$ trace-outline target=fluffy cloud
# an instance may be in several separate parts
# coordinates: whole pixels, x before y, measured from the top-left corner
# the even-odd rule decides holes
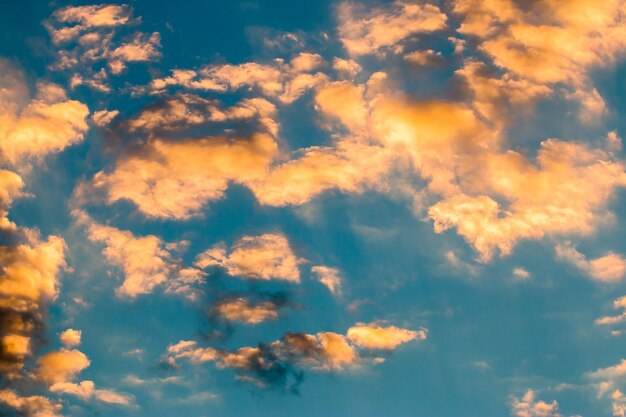
[[[37,362],[38,366],[37,377],[43,381],[51,385],[56,383],[69,382],[73,380],[79,373],[90,365],[90,361],[84,353],[74,349],[63,349],[48,353],[42,356]]]
[[[511,415],[517,417],[563,417],[558,411],[559,409],[558,403],[555,401],[548,403],[536,400],[536,393],[532,390],[528,390],[522,398],[512,397],[511,400]]]
[[[256,325],[265,321],[274,320],[278,318],[278,312],[281,306],[275,302],[267,301],[256,303],[252,303],[243,298],[235,298],[220,301],[211,309],[211,314],[232,322],[239,322],[252,325]]]
[[[88,233],[89,240],[103,242],[106,246],[103,252],[108,261],[124,269],[125,280],[117,290],[118,295],[134,298],[142,294],[151,293],[155,287],[162,284],[166,281],[171,270],[170,255],[164,248],[164,242],[159,238],[152,235],[141,237],[134,236],[131,232],[93,223],[89,226]]]
[[[0,158],[6,163],[15,164],[28,159],[40,159],[50,153],[58,152],[83,140],[84,134],[88,128],[86,121],[89,111],[85,105],[77,101],[67,99],[65,92],[61,87],[51,84],[41,83],[37,84],[37,93],[34,98],[30,98],[23,74],[7,61],[0,59]]]
[[[103,253],[108,261],[122,269],[124,273],[124,280],[122,284],[116,291],[118,296],[123,297],[135,298],[140,295],[152,293],[157,286],[165,286],[166,293],[180,294],[192,300],[197,299],[198,291],[197,287],[204,282],[204,273],[194,268],[184,268],[179,262],[175,260],[166,243],[160,238],[154,235],[142,236],[136,236],[129,231],[121,230],[114,227],[99,224],[91,220],[84,212],[76,211],[77,221],[87,227],[87,235],[90,240],[104,243],[105,247]]]
[[[80,330],[68,329],[61,333],[59,337],[61,342],[66,348],[70,349],[78,346],[81,342],[82,333]]]
[[[339,273],[338,269],[326,266],[320,265],[318,266],[312,266],[311,271],[319,282],[326,286],[331,293],[338,296],[341,295],[341,291],[342,283]]]
[[[93,179],[94,187],[106,190],[109,204],[120,200],[129,200],[136,204],[139,210],[148,216],[161,218],[186,219],[199,212],[207,202],[221,198],[230,182],[246,183],[264,175],[270,162],[277,154],[277,144],[270,136],[263,134],[254,134],[251,138],[231,140],[221,137],[182,140],[171,142],[156,139],[145,146],[143,152],[130,155],[119,160],[112,172],[99,172]]]
[[[569,244],[561,244],[556,247],[556,253],[557,259],[570,263],[593,279],[599,281],[608,283],[621,281],[626,274],[626,260],[621,255],[611,252],[601,257],[589,260],[581,253]]]
[[[385,350],[392,350],[396,348],[401,344],[416,340],[424,340],[428,337],[425,330],[414,331],[400,328],[393,326],[384,327],[377,323],[368,324],[360,323],[348,329],[347,334],[348,339],[357,346],[364,349]]]
[[[236,242],[228,254],[223,244],[218,244],[197,256],[196,266],[203,269],[217,266],[223,268],[229,275],[242,277],[254,280],[270,280],[274,279],[295,282],[300,282],[300,271],[298,265],[304,261],[298,258],[292,250],[286,237],[281,234],[267,233],[259,236],[244,236]]]
[[[358,56],[379,53],[386,49],[391,49],[410,36],[445,29],[447,18],[436,5],[425,3],[421,4],[403,0],[396,0],[390,5],[376,8],[366,7],[365,5],[352,2],[342,2],[338,8],[338,18],[339,36],[349,54],[353,56]]]

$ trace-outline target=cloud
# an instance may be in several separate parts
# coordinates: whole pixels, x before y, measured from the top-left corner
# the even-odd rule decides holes
[[[114,5],[100,4],[102,5],[78,6],[71,6],[56,10],[53,14],[53,17],[56,22],[49,22],[47,26],[53,40],[57,44],[73,40],[85,31],[96,28],[109,27],[124,25],[130,22],[132,15],[132,9],[126,5]],[[51,23],[56,23],[61,24],[69,24],[71,25],[55,29]]]
[[[536,393],[532,390],[529,389],[522,398],[511,397],[511,415],[515,417],[563,417],[559,412],[559,407],[557,402],[553,401],[550,403],[536,400]]]
[[[360,323],[348,329],[347,338],[357,346],[364,349],[383,350],[392,350],[396,348],[401,344],[416,340],[425,340],[427,337],[427,332],[423,329],[418,331],[414,331],[400,328],[393,326],[384,327],[377,323],[366,324],[364,323]]]
[[[171,271],[170,254],[165,250],[163,240],[153,235],[138,237],[134,236],[131,232],[93,223],[89,226],[88,233],[89,240],[105,243],[104,255],[108,261],[122,268],[125,276],[124,282],[116,291],[119,296],[134,298],[139,295],[151,293],[155,287],[166,282]]]
[[[37,84],[37,92],[34,98],[30,98],[27,85],[22,73],[6,60],[0,60],[0,130],[0,160],[13,165],[32,159],[39,160],[51,153],[59,152],[71,145],[81,142],[88,127],[85,119],[89,113],[87,106],[75,100],[68,100],[63,89],[56,85],[41,82]]]
[[[316,279],[328,288],[332,295],[340,296],[342,292],[341,288],[342,286],[342,281],[339,275],[339,269],[333,268],[326,266],[321,265],[317,266],[313,266],[310,271],[315,275]]]
[[[537,1],[522,7],[512,0],[493,0],[487,1],[455,0],[453,10],[461,20],[459,31],[462,35],[476,37],[479,51],[485,54],[510,77],[555,89],[557,84],[567,84],[570,90],[564,97],[581,101],[581,121],[594,122],[605,113],[604,101],[590,82],[588,74],[593,67],[606,67],[623,55],[626,48],[626,32],[621,21],[624,5],[622,0],[600,3],[590,0],[580,0],[566,4],[556,1]]]
[[[599,325],[609,325],[621,323],[626,321],[626,297],[621,297],[613,302],[613,307],[616,309],[625,309],[620,315],[614,316],[606,316],[598,319],[594,322]]]
[[[621,378],[626,376],[626,360],[622,359],[620,363],[616,365],[605,368],[602,368],[587,374],[587,377],[594,380],[613,380]]]
[[[37,374],[37,378],[51,385],[56,383],[69,382],[73,380],[79,373],[90,365],[90,361],[87,356],[78,350],[61,349],[61,350],[48,353],[44,355],[37,361],[38,367]]]
[[[578,251],[568,243],[556,245],[556,258],[571,264],[586,274],[593,279],[601,282],[610,283],[620,282],[626,275],[626,259],[620,255],[613,252],[609,252],[604,256],[589,260],[583,254]]]
[[[594,149],[585,144],[550,139],[541,143],[537,156],[537,166],[512,150],[501,154],[489,154],[471,163],[476,167],[482,167],[476,176],[467,174],[465,188],[479,195],[469,195],[458,192],[429,207],[429,216],[433,219],[436,232],[442,232],[453,227],[477,250],[482,261],[489,261],[495,254],[508,255],[519,239],[538,239],[544,236],[569,234],[588,235],[600,224],[606,223],[612,214],[607,210],[607,205],[616,190],[626,184],[624,165],[602,149]],[[496,198],[510,202],[504,207],[492,197],[483,193],[490,192]],[[598,271],[601,275],[610,272],[600,272],[601,266],[599,262]]]
[[[103,254],[108,261],[122,269],[124,276],[124,280],[121,286],[116,289],[116,294],[121,297],[135,298],[141,295],[152,293],[158,286],[164,286],[166,293],[180,294],[192,300],[198,299],[198,286],[204,283],[204,273],[194,268],[185,268],[173,256],[168,248],[172,244],[167,244],[160,238],[154,235],[142,236],[137,236],[129,231],[119,229],[94,222],[83,211],[75,211],[78,223],[87,227],[87,236],[91,241],[105,243]]]
[[[437,31],[446,28],[447,17],[438,7],[432,4],[397,0],[389,5],[380,7],[367,7],[362,4],[351,2],[344,2],[340,4],[337,10],[339,38],[349,54],[353,56],[359,56],[371,54],[380,54],[394,47],[410,36]]]
[[[238,380],[250,383],[260,388],[274,388],[295,390],[303,378],[301,368],[319,372],[334,372],[347,371],[360,368],[366,361],[359,353],[349,337],[332,332],[321,332],[316,334],[296,333],[287,333],[279,340],[269,343],[262,343],[255,347],[244,347],[233,351],[221,350],[210,347],[199,347],[196,341],[183,341],[169,346],[164,360],[172,366],[177,366],[177,360],[185,359],[195,365],[213,361],[218,368],[229,368],[235,370]],[[367,349],[382,350],[390,350],[396,348],[400,342],[385,343],[379,340],[366,346]],[[405,330],[394,327],[385,329],[389,334]],[[380,363],[375,360],[371,363]]]
[[[62,409],[62,405],[42,396],[33,396],[23,397],[11,390],[5,390],[0,390],[0,403],[4,404],[16,410],[26,417],[62,417],[60,413]]]
[[[82,332],[80,330],[68,329],[61,333],[59,338],[61,342],[66,348],[70,349],[76,347],[80,345],[81,341]]]
[[[106,110],[102,110],[94,112],[92,116],[92,119],[97,126],[103,127],[109,125],[113,119],[115,119],[119,114],[119,110],[114,110],[110,111]]]
[[[312,72],[324,63],[320,55],[308,53],[301,53],[293,58],[291,62],[287,63],[281,59],[276,59],[270,64],[265,64],[254,62],[243,63],[238,65],[227,64],[206,66],[197,70],[172,70],[171,76],[153,79],[148,87],[136,89],[136,92],[148,92],[152,94],[159,94],[165,92],[168,87],[182,87],[192,90],[200,90],[222,92],[235,91],[247,88],[267,97],[275,99],[284,104],[292,103],[308,91],[324,84],[328,81],[328,77],[322,72]]]
[[[16,227],[8,218],[8,210],[15,198],[21,195],[24,183],[21,177],[16,173],[9,171],[0,169],[0,230],[5,229],[15,229]]]
[[[38,337],[43,325],[43,316],[46,306],[58,296],[58,273],[66,266],[64,257],[65,243],[61,237],[50,236],[47,241],[41,241],[35,233],[31,233],[26,242],[14,245],[0,245],[0,263],[2,267],[0,274],[0,351],[0,375],[12,377],[23,368],[25,359],[32,354],[36,344],[34,338]]]
[[[110,75],[117,75],[123,72],[129,63],[158,61],[161,57],[161,41],[159,33],[128,32],[130,27],[140,23],[140,19],[134,19],[132,8],[126,5],[94,5],[90,6],[67,7],[55,11],[45,25],[57,49],[56,53],[57,57],[56,62],[49,67],[53,70],[71,72],[70,85],[72,89],[80,85],[85,85],[99,92],[109,93],[111,89],[109,79]],[[101,67],[100,62],[106,63],[106,68]]]
[[[219,244],[198,255],[195,265],[200,268],[205,269],[209,267],[221,267],[230,275],[255,280],[270,280],[274,279],[295,282],[300,282],[300,273],[298,265],[304,261],[297,257],[291,248],[287,239],[284,235],[276,233],[267,233],[256,236],[244,236],[236,242],[228,254],[223,244]]]
[[[196,126],[211,123],[211,124],[245,120],[258,120],[259,124],[272,136],[277,136],[279,125],[275,119],[277,110],[275,105],[262,98],[243,99],[234,105],[223,109],[218,100],[208,100],[192,94],[177,94],[176,96],[170,97],[154,106],[149,107],[127,122],[128,129],[132,132],[140,130],[148,132],[153,135],[160,131],[177,131]]]
[[[256,303],[252,303],[243,298],[233,298],[219,301],[211,310],[211,314],[232,322],[238,322],[251,325],[259,324],[266,321],[278,319],[278,312],[281,306],[275,302],[267,301]]]
[[[229,139],[222,137],[214,137],[199,139],[184,139],[172,142],[156,139],[148,143],[140,153],[131,154],[121,158],[110,173],[102,171],[95,175],[93,182],[94,187],[106,191],[108,203],[124,200],[132,201],[142,213],[150,217],[184,220],[198,213],[207,202],[222,198],[230,181],[244,184],[256,178],[263,176],[273,158],[277,155],[277,144],[270,136],[263,134],[254,134],[248,139]]]

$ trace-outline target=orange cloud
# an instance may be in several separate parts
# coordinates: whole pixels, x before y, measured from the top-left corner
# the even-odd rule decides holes
[[[335,268],[334,268],[321,265],[317,266],[313,266],[310,271],[315,275],[316,279],[328,288],[328,289],[332,294],[337,296],[341,295],[341,291],[342,283],[341,279],[339,275],[339,270]]]
[[[230,299],[219,302],[211,311],[212,313],[220,316],[229,321],[239,322],[253,325],[261,323],[265,321],[274,320],[278,318],[278,312],[279,306],[272,302],[262,302],[254,304],[242,298]]]
[[[379,54],[395,46],[410,36],[437,31],[446,28],[447,17],[438,7],[432,4],[422,4],[401,0],[396,0],[391,5],[375,8],[368,8],[355,2],[344,2],[339,5],[337,12],[339,33],[340,39],[349,54],[353,56],[359,56],[371,54]]]
[[[17,164],[28,159],[41,159],[49,153],[58,152],[83,140],[84,134],[88,128],[86,121],[89,111],[85,105],[77,101],[68,100],[63,89],[55,85],[43,83],[37,84],[37,94],[33,100],[29,97],[23,74],[6,61],[0,61],[0,72],[4,73],[0,78],[0,159],[11,164]]]
[[[532,390],[528,390],[522,398],[511,397],[511,415],[515,417],[564,417],[558,412],[559,408],[558,403],[555,401],[548,403],[536,400],[536,393]]]
[[[255,134],[249,139],[237,139],[231,140],[219,137],[168,142],[157,139],[147,144],[142,153],[129,156],[118,161],[113,171],[109,173],[103,172],[97,173],[93,180],[94,187],[106,190],[109,204],[120,200],[129,200],[136,204],[140,211],[150,217],[186,219],[197,213],[207,202],[222,198],[229,182],[246,183],[264,175],[270,162],[277,154],[277,144],[269,135]]]
[[[614,301],[613,306],[616,309],[624,309],[624,312],[617,316],[606,316],[598,319],[594,322],[599,325],[610,325],[619,323],[626,322],[626,296],[623,296]]]
[[[561,244],[556,246],[556,253],[557,259],[570,263],[595,280],[608,283],[613,283],[621,281],[626,275],[626,259],[620,255],[613,252],[610,252],[603,256],[589,260],[581,253],[569,244]]]
[[[228,255],[222,244],[214,246],[198,256],[195,265],[203,269],[210,267],[217,266],[224,268],[229,275],[242,277],[255,280],[269,280],[274,279],[295,282],[300,282],[300,273],[298,265],[303,262],[293,252],[286,237],[281,234],[267,233],[259,236],[244,236],[235,243]]]
[[[79,373],[90,365],[90,360],[81,352],[77,350],[72,350],[63,349],[48,353],[42,356],[37,362],[38,366],[37,377],[43,381],[51,385],[56,383],[67,382],[71,382]]]
[[[26,417],[63,417],[60,413],[62,409],[62,405],[42,396],[32,396],[24,397],[20,396],[11,390],[0,390],[0,402],[16,410],[21,413]]]
[[[401,344],[414,340],[424,340],[428,337],[425,330],[414,331],[400,328],[393,326],[384,327],[376,323],[368,324],[360,323],[348,329],[347,334],[348,339],[361,348],[379,350],[392,350]]]
[[[59,337],[61,342],[66,348],[70,349],[76,347],[81,344],[81,339],[82,333],[80,330],[68,329],[61,333]]]

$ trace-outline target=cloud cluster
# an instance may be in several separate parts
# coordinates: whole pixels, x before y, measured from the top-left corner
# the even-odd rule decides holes
[[[199,90],[221,92],[235,91],[245,88],[250,89],[284,104],[292,103],[308,91],[328,81],[328,76],[322,72],[315,71],[326,63],[320,55],[304,52],[294,56],[288,63],[281,59],[275,59],[272,63],[264,64],[253,62],[244,63],[237,65],[228,64],[218,65],[210,65],[197,70],[173,70],[170,76],[162,78],[155,78],[146,89],[137,89],[138,93],[145,91],[153,94],[159,94],[165,92],[168,88],[181,87],[190,90]]]
[[[548,403],[536,399],[536,393],[532,390],[529,389],[522,398],[512,397],[511,400],[511,415],[515,417],[563,417],[559,412],[559,407],[557,402],[555,401]]]
[[[382,54],[387,50],[398,53],[403,51],[401,42],[411,36],[442,30],[446,28],[447,17],[436,5],[424,2],[415,2],[403,0],[397,0],[388,5],[379,7],[367,7],[366,5],[350,1],[341,3],[337,9],[339,37],[348,53],[352,56],[359,56],[373,54]]]
[[[426,339],[425,331],[412,331],[395,327],[381,327],[374,323],[372,328],[364,323],[348,329],[347,336],[331,332],[321,332],[316,334],[296,333],[287,333],[279,340],[269,343],[263,343],[255,347],[245,347],[232,351],[201,347],[194,341],[181,341],[168,347],[164,360],[171,366],[177,366],[177,361],[185,360],[195,365],[213,361],[218,368],[230,368],[236,372],[238,380],[254,384],[260,388],[272,388],[287,389],[296,387],[302,378],[301,369],[307,369],[319,372],[337,372],[360,368],[369,361],[369,357],[359,353],[358,347],[368,350],[393,350],[401,344],[411,341],[420,341]],[[390,336],[394,341],[386,343],[380,337]],[[375,364],[381,361],[371,360]]]
[[[131,6],[126,5],[103,5],[71,6],[56,10],[45,25],[56,47],[57,61],[51,68],[58,71],[72,70],[70,84],[72,88],[81,85],[85,85],[94,90],[107,93],[111,91],[110,74],[118,75],[126,69],[129,63],[155,61],[161,58],[161,41],[159,32],[145,33],[137,31],[129,32],[128,28],[139,23],[140,19],[133,18]],[[99,63],[105,63],[106,67],[99,67]]]
[[[605,103],[588,78],[591,68],[606,66],[624,54],[626,47],[626,32],[622,21],[626,3],[620,0],[599,3],[592,0],[579,0],[567,3],[550,0],[535,1],[524,6],[513,0],[491,0],[487,1],[465,0],[454,0],[453,11],[462,21],[458,33],[477,39],[479,51],[488,56],[496,66],[505,71],[509,80],[519,83],[528,83],[535,88],[555,90],[559,84],[569,86],[569,92],[565,96],[581,102],[581,117],[583,121],[594,122],[606,112]]]

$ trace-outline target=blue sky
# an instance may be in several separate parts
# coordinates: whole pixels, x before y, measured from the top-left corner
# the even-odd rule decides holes
[[[624,1],[487,0],[413,1],[190,1],[179,4],[139,0],[127,3],[51,2],[3,2],[0,23],[0,414],[10,416],[195,416],[593,417],[626,415],[625,311],[626,251],[624,135],[626,30]]]

